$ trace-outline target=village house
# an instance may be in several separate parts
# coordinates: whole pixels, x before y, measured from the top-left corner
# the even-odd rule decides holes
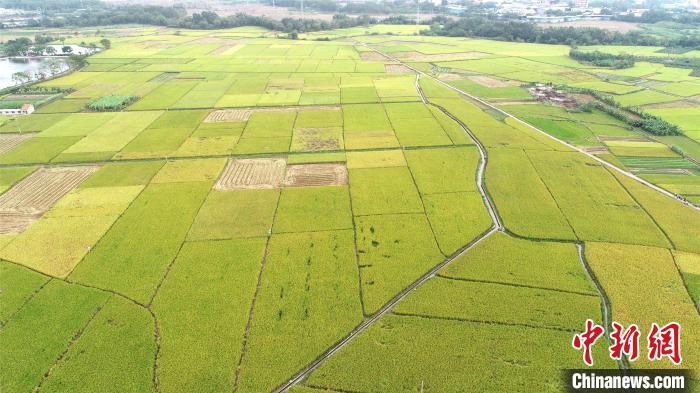
[[[27,115],[33,113],[35,109],[33,104],[26,103],[28,104],[23,104],[21,108],[1,109],[0,110],[0,115]]]

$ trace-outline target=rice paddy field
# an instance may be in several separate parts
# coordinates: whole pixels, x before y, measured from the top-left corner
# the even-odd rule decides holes
[[[663,83],[663,90],[604,80],[567,57],[566,47],[416,36],[416,26],[377,26],[320,33],[305,40],[278,39],[270,32],[255,28],[197,31],[131,27],[107,32],[113,47],[88,58],[87,68],[40,84],[68,89],[72,92],[28,115],[0,120],[0,386],[2,392],[444,392],[481,391],[556,392],[565,389],[560,370],[583,367],[582,355],[570,345],[588,318],[608,328],[613,320],[647,329],[651,323],[681,322],[683,329],[683,368],[699,370],[700,210],[675,196],[700,197],[696,142],[690,129],[682,137],[652,138],[599,111],[575,112],[531,100],[522,83],[535,81],[580,84],[639,103],[686,91],[674,83],[694,84],[694,79]],[[608,357],[608,340],[604,336],[592,350],[596,369],[629,367]],[[92,111],[87,103],[114,96],[137,98],[118,111]],[[663,107],[648,110],[691,127],[693,110]],[[631,368],[673,368],[669,360],[631,362]],[[457,91],[452,86],[499,105],[505,112]],[[656,69],[655,76],[678,72]]]
[[[466,93],[486,101],[557,138],[565,141],[614,165],[636,174],[689,201],[697,203],[699,191],[687,184],[698,185],[700,172],[700,80],[690,68],[675,68],[658,63],[638,62],[631,68],[617,70],[581,63],[569,57],[569,46],[502,42],[477,39],[434,37],[385,37],[369,36],[356,39],[386,54],[392,59],[402,61],[445,82]],[[635,108],[659,117],[679,127],[682,132],[681,136],[657,136],[631,126],[597,109],[587,112],[577,111],[555,103],[538,101],[526,88],[538,83],[577,89],[591,90],[608,97],[623,107]],[[614,54],[625,53],[641,56],[668,56],[662,47],[592,46],[579,48],[584,51],[598,50]],[[573,95],[583,103],[592,97]],[[694,57],[696,50],[682,54],[687,57]],[[493,113],[497,118],[504,115],[497,110]],[[656,181],[659,175],[663,176],[663,182]]]

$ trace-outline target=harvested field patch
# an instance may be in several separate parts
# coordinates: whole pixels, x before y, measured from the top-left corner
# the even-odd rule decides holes
[[[497,79],[489,76],[483,75],[473,75],[466,78],[481,85],[487,87],[493,87],[497,88],[504,87],[508,87],[519,86],[520,82],[508,80]]]
[[[601,146],[591,146],[589,147],[583,147],[582,149],[586,152],[592,154],[605,154],[609,153],[607,147]]]
[[[20,182],[0,197],[0,212],[11,212],[42,213],[49,209],[55,202],[79,184],[99,168],[95,166],[81,166],[79,167],[67,167],[43,168],[38,170]]]
[[[252,110],[236,109],[227,109],[225,110],[219,110],[211,112],[204,120],[204,123],[229,122],[242,121],[247,121],[252,113]]]
[[[218,190],[245,189],[274,188],[278,188],[283,181],[286,163],[284,159],[276,158],[271,159],[242,159],[229,161],[221,176],[217,182],[214,188]]]
[[[345,164],[330,163],[332,164],[314,164],[290,165],[287,169],[285,180],[285,186],[290,187],[318,186],[345,185],[348,179],[347,170]]]
[[[292,147],[292,151],[312,151],[335,150],[339,150],[343,148],[342,137],[342,128],[335,127],[333,128],[298,128],[293,131]]]
[[[39,220],[42,214],[0,212],[0,234],[16,234],[24,232],[30,225]]]
[[[382,61],[387,59],[385,56],[379,53],[372,51],[369,51],[360,53],[361,60],[379,61]]]
[[[2,193],[6,190],[10,188],[16,183],[28,175],[36,169],[36,167],[30,167],[14,167],[0,168],[0,193]]]
[[[388,73],[410,73],[414,72],[411,69],[404,65],[398,64],[385,64],[385,71]]]
[[[20,233],[37,220],[62,197],[76,187],[99,168],[95,166],[82,166],[80,167],[69,167],[43,168],[36,171],[0,196],[0,234],[15,233]]]
[[[464,76],[460,74],[456,73],[441,73],[437,78],[443,81],[455,81],[464,79]]]
[[[31,134],[2,134],[0,137],[0,154],[4,153],[11,150],[16,146],[20,144],[34,135]]]

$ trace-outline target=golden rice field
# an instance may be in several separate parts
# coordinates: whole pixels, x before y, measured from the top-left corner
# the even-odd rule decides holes
[[[630,368],[682,368],[699,371],[700,228],[698,150],[693,107],[659,107],[647,109],[683,127],[686,136],[657,138],[598,111],[578,112],[533,100],[523,85],[532,82],[551,82],[596,89],[643,106],[668,102],[661,94],[689,103],[678,84],[697,85],[697,78],[657,64],[639,64],[615,81],[568,58],[568,47],[414,35],[416,26],[405,26],[400,35],[387,35],[392,26],[313,33],[300,40],[280,39],[258,27],[205,31],[134,27],[107,34],[113,47],[89,57],[86,68],[39,84],[64,89],[66,94],[29,115],[0,120],[0,388],[1,392],[463,392],[556,392],[565,389],[560,370],[585,367],[581,353],[570,344],[588,319],[609,328],[612,322],[635,323],[646,333],[652,323],[681,322],[683,363],[677,367],[668,360],[630,362]],[[120,112],[87,110],[87,102],[112,95],[139,97]],[[610,360],[606,336],[592,349],[595,368],[618,369],[627,365]],[[662,88],[638,87],[641,79],[663,81]]]

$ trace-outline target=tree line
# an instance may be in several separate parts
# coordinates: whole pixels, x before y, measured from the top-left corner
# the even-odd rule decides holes
[[[350,2],[344,3],[334,0],[304,0],[304,5],[305,9],[313,10],[328,13],[339,13],[361,15],[382,15],[404,13],[416,13],[416,4],[413,0],[407,1],[402,0],[386,1],[372,1]],[[298,9],[300,5],[299,0],[263,0],[264,4],[287,8]],[[420,11],[424,13],[429,13],[438,12],[441,6],[428,1],[419,2]]]
[[[581,62],[589,63],[601,67],[606,67],[616,69],[630,68],[634,66],[635,62],[634,56],[622,53],[618,55],[597,51],[583,51],[573,48],[570,51],[569,56]]]
[[[183,7],[176,6],[172,7],[137,5],[105,5],[98,8],[93,8],[58,17],[52,17],[50,12],[41,19],[34,22],[36,26],[56,28],[67,27],[77,27],[100,26],[123,24],[141,24],[196,29],[212,29],[231,28],[245,26],[256,26],[287,33],[299,33],[360,26],[381,23],[397,24],[402,23],[414,23],[410,19],[402,17],[381,19],[364,15],[353,17],[342,14],[335,14],[331,21],[311,19],[285,18],[281,20],[277,20],[262,16],[256,16],[240,13],[229,16],[219,16],[216,12],[205,11],[188,15]]]
[[[598,109],[624,122],[633,127],[640,128],[649,133],[655,135],[663,136],[676,135],[684,135],[683,131],[678,126],[645,111],[638,107],[632,106],[623,106],[611,96],[591,89],[581,88],[577,88],[566,86],[559,86],[558,88],[575,93],[581,93],[590,95],[596,99],[579,107],[578,110],[583,111],[590,111],[594,108]]]

